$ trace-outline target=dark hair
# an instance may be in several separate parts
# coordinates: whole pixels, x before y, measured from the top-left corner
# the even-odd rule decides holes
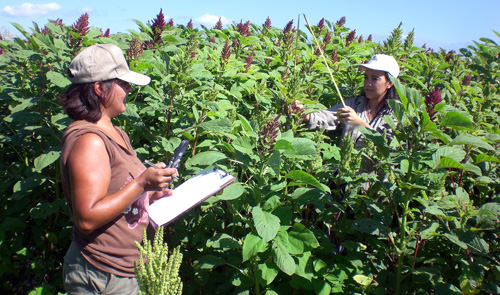
[[[400,99],[395,88],[394,83],[388,90],[386,94],[385,99],[391,99],[395,100],[400,101]],[[386,71],[385,76],[388,81],[391,81],[388,73]]]
[[[59,96],[59,100],[68,116],[73,120],[84,120],[95,124],[102,116],[101,109],[101,105],[106,105],[106,101],[109,96],[114,80],[102,81],[104,92],[103,97],[99,97],[95,91],[93,86],[94,82],[75,84],[71,84],[67,90]]]
[[[384,98],[385,100],[390,99],[397,100],[395,101],[400,101],[400,99],[397,93],[396,89],[394,85],[392,85],[388,90]],[[387,81],[390,81],[389,73],[385,72],[385,77]],[[366,98],[366,94],[364,90],[363,91],[361,94],[361,96],[365,96]]]

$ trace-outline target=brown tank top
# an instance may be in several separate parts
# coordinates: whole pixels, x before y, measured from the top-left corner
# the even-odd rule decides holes
[[[114,220],[90,234],[84,234],[79,231],[76,226],[73,226],[73,239],[84,257],[94,266],[106,272],[121,276],[131,277],[135,276],[134,269],[134,262],[139,258],[139,252],[135,241],[141,243],[143,236],[143,231],[149,223],[147,211],[149,203],[149,193],[147,192]],[[75,121],[69,125],[64,133],[61,143],[61,160],[60,164],[63,190],[70,212],[72,212],[71,187],[67,166],[67,160],[74,144],[81,135],[88,133],[94,133],[102,138],[109,156],[109,164],[111,168],[111,178],[107,193],[112,194],[124,187],[130,181],[142,173],[146,168],[138,158],[130,143],[127,134],[119,128],[115,127],[118,132],[122,137],[126,146],[122,146],[113,140],[111,135],[96,125],[85,121]]]

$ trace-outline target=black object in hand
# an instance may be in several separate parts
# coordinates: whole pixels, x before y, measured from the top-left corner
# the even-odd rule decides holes
[[[190,143],[186,140],[182,140],[180,144],[175,150],[171,160],[167,166],[167,168],[178,168],[180,164],[181,159],[187,148],[189,144]]]

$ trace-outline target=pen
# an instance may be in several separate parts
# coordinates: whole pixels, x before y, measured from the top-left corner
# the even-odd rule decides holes
[[[160,168],[150,161],[146,159],[143,159],[145,163],[152,167],[156,169],[162,169]]]
[[[150,166],[156,169],[161,169],[161,168],[155,165],[155,164],[150,161],[146,159],[143,159],[144,162]],[[173,176],[174,179],[179,179],[178,176]]]

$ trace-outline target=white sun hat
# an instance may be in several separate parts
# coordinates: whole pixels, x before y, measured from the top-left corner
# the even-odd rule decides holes
[[[375,54],[367,63],[363,64],[358,64],[357,66],[371,69],[376,70],[383,71],[388,73],[395,78],[397,78],[399,74],[400,71],[399,66],[396,60],[391,56],[383,54]]]
[[[121,48],[112,44],[95,44],[86,48],[82,51],[74,58],[69,67],[70,79],[74,84],[95,82],[100,81],[104,81],[114,79],[119,79],[133,84],[142,86],[146,85],[151,81],[150,77],[130,70]]]

